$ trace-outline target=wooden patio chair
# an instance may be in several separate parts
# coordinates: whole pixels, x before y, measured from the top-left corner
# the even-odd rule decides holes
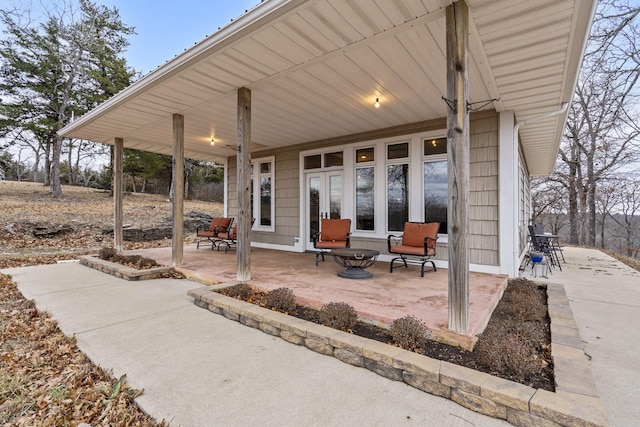
[[[409,222],[405,222],[402,236],[388,235],[388,253],[401,255],[392,259],[390,263],[390,271],[392,274],[395,261],[400,260],[404,263],[404,266],[408,268],[408,263],[419,263],[421,266],[421,277],[424,277],[425,268],[425,263],[430,262],[435,272],[436,270],[435,264],[431,258],[436,256],[436,247],[437,235],[440,223],[436,222],[425,223]]]
[[[350,234],[351,219],[326,219],[321,219],[321,224],[320,231],[313,236],[313,244],[315,249],[319,249],[315,256],[315,261],[317,267],[318,265],[320,256],[324,262],[325,260],[324,255],[332,249],[343,248],[350,248]]]
[[[200,244],[207,241],[207,245],[211,244],[211,249],[213,250],[217,243],[218,237],[219,232],[228,232],[234,218],[214,217],[211,222],[208,229],[201,230],[198,228],[196,233],[197,237],[204,238],[197,242],[197,249],[199,249]]]

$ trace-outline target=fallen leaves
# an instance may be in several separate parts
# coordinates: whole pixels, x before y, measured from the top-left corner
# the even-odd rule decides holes
[[[133,400],[143,392],[127,385],[125,375],[116,380],[106,372],[93,364],[77,347],[74,339],[66,336],[58,329],[57,324],[47,313],[38,312],[32,301],[25,300],[8,275],[0,275],[0,424],[7,426],[43,426],[74,425],[88,423],[95,427],[111,425],[144,426],[165,426],[164,422],[158,423],[142,411]]]

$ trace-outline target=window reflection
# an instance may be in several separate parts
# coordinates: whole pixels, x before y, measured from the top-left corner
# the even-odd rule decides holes
[[[360,168],[356,169],[356,230],[374,230],[374,205],[375,201],[374,194],[375,171],[373,167],[369,167],[365,168]]]
[[[387,185],[388,189],[387,198],[387,205],[388,213],[387,218],[389,231],[402,231],[404,227],[404,223],[408,221],[408,206],[409,164],[399,164],[397,165],[387,165]]]
[[[448,195],[448,183],[447,161],[424,162],[424,222],[440,222],[439,234],[447,234],[447,217]]]
[[[260,226],[271,226],[272,224],[271,211],[272,196],[271,187],[271,177],[264,177],[260,179]]]

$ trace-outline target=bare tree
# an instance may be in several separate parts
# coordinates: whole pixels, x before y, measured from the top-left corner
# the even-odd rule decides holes
[[[560,183],[567,191],[567,209],[570,225],[569,242],[595,246],[596,240],[597,197],[599,185],[630,163],[638,159],[638,141],[640,134],[640,119],[636,106],[638,102],[638,80],[640,76],[640,54],[637,43],[640,9],[637,5],[631,6],[626,1],[614,0],[605,0],[600,3],[589,42],[588,49],[576,89],[559,155],[558,171],[549,178],[550,182]]]
[[[634,243],[640,236],[640,231],[637,226],[637,215],[640,214],[640,182],[634,177],[629,177],[624,180],[623,184],[618,187],[619,197],[619,203],[618,208],[620,213],[617,215],[612,215],[611,218],[619,225],[623,232],[621,237],[625,243],[622,249],[626,256],[636,257],[640,248]]]

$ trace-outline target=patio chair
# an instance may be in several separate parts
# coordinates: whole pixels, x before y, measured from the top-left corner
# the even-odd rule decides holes
[[[345,248],[350,248],[350,234],[351,219],[330,219],[321,219],[321,230],[313,236],[313,244],[315,249],[319,249],[315,256],[315,261],[317,267],[318,265],[320,256],[324,262],[325,260],[324,255],[332,249]]]
[[[562,268],[560,264],[556,246],[553,243],[550,238],[540,237],[542,235],[536,234],[534,226],[528,226],[529,231],[530,243],[530,252],[533,251],[541,253],[546,257],[550,266],[557,266],[562,272]]]
[[[215,248],[218,237],[218,233],[228,231],[233,221],[233,218],[214,217],[211,222],[208,229],[204,229],[202,230],[198,228],[196,233],[197,237],[202,237],[202,239],[197,242],[197,248],[198,250],[201,243],[207,242],[207,245],[211,244],[211,249]]]
[[[225,255],[230,248],[231,250],[231,246],[237,244],[237,227],[238,225],[237,222],[228,230],[218,233],[217,240],[216,239],[218,251],[220,250],[221,246],[225,245]],[[252,221],[250,229],[252,227],[255,221],[255,217]]]
[[[392,259],[390,263],[390,273],[393,273],[394,261],[401,260],[408,269],[408,263],[415,263],[421,265],[421,277],[424,277],[425,265],[429,261],[432,265],[432,271],[436,271],[436,267],[434,261],[430,259],[436,255],[436,247],[437,235],[440,223],[436,222],[425,223],[409,222],[405,222],[402,236],[388,235],[388,253],[401,255]]]

